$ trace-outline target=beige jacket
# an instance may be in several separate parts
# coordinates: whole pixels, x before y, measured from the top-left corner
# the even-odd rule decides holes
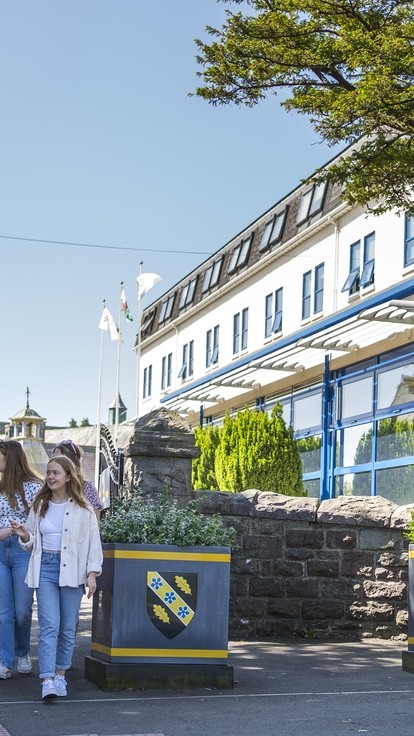
[[[80,585],[85,585],[87,574],[91,572],[101,573],[103,556],[97,519],[92,507],[84,508],[75,503],[73,499],[69,499],[65,512],[63,521],[59,586],[76,587]],[[31,508],[26,525],[30,538],[26,543],[20,542],[23,549],[32,550],[25,582],[31,588],[39,588],[39,583],[42,551],[41,534],[39,529],[40,515]]]

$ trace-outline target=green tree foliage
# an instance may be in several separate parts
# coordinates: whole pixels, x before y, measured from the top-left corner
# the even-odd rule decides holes
[[[73,418],[72,417],[69,421],[69,427],[72,428],[76,428],[78,425],[77,420]]]
[[[276,405],[270,417],[266,412],[245,410],[238,412],[233,418],[227,412],[223,425],[218,432],[218,442],[216,446],[214,468],[216,489],[238,492],[251,488],[296,496],[305,495],[302,479],[302,465],[299,450],[293,436],[293,429],[286,426],[282,416],[282,406]],[[207,429],[199,429],[196,438],[196,443],[202,448],[204,440],[199,439]],[[211,455],[208,455],[209,471],[211,472]],[[198,478],[203,477],[198,469]]]
[[[91,425],[88,418],[83,418],[81,421],[80,426],[83,427],[90,427]]]
[[[380,461],[414,456],[414,422],[408,419],[395,417],[385,418],[378,422],[377,439],[377,457]],[[414,499],[414,465],[406,465],[378,471],[376,480],[377,494],[390,499],[396,503],[401,504],[412,503]],[[356,449],[354,463],[358,465],[372,462],[373,444],[373,437],[372,428],[362,434]],[[354,475],[352,488],[355,495],[371,495],[370,472],[362,472]]]
[[[219,442],[220,431],[218,427],[214,425],[208,425],[204,428],[198,427],[195,428],[195,438],[196,444],[200,449],[200,456],[193,461],[192,468],[192,482],[194,490],[219,490],[214,470],[216,450]]]
[[[414,179],[414,75],[413,52],[414,28],[414,3],[401,0],[221,0],[229,5],[243,6],[243,10],[227,10],[227,18],[221,29],[205,27],[213,41],[206,43],[197,38],[198,62],[204,69],[197,74],[204,82],[195,93],[213,104],[231,103],[253,106],[270,94],[289,92],[281,104],[288,110],[308,115],[315,130],[328,145],[359,143],[329,167],[328,175],[345,186],[344,197],[351,204],[358,203],[377,213],[394,207],[414,212],[410,192]],[[327,172],[318,172],[323,179]]]

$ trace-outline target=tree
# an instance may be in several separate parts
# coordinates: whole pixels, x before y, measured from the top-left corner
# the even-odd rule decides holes
[[[90,427],[91,425],[88,418],[83,418],[81,421],[80,426],[83,427]]]
[[[77,420],[73,418],[72,417],[69,421],[69,427],[72,428],[76,428],[78,425]]]
[[[298,446],[294,439],[292,428],[286,426],[282,414],[282,407],[277,403],[270,417],[266,412],[246,410],[237,412],[232,418],[227,411],[221,429],[207,427],[196,431],[196,443],[202,450],[196,466],[196,471],[193,475],[194,488],[238,492],[252,488],[296,496],[305,495],[302,479],[302,464]],[[214,472],[212,468],[214,460]]]
[[[414,31],[414,3],[403,0],[221,0],[229,4],[245,6],[237,12],[226,10],[227,18],[221,29],[205,27],[213,40],[210,44],[196,39],[199,54],[196,59],[204,69],[197,74],[204,81],[195,93],[215,105],[233,103],[252,107],[269,95],[283,91],[291,94],[281,104],[286,110],[308,115],[315,130],[328,145],[355,144],[325,170],[317,172],[314,179],[329,178],[344,185],[344,198],[351,204],[358,203],[378,214],[392,208],[414,212],[411,192],[414,181],[414,77],[413,51]]]

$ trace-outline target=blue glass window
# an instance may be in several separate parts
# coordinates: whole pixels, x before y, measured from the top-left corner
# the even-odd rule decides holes
[[[315,275],[314,298],[314,314],[321,312],[323,309],[324,280],[324,264],[319,264],[315,269]]]
[[[404,260],[404,265],[406,266],[414,263],[414,216],[410,216],[406,215],[405,220],[405,237]]]
[[[302,319],[309,319],[311,312],[311,271],[307,271],[303,276],[302,299]]]

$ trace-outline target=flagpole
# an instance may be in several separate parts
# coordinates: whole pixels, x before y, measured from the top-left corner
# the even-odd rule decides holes
[[[117,361],[116,384],[115,416],[115,422],[114,443],[117,448],[118,433],[119,419],[119,402],[120,380],[120,370],[121,348],[122,334],[121,329],[122,307],[121,298],[122,294],[123,282],[121,282],[120,287],[119,312],[119,337],[118,342]]]
[[[98,489],[99,481],[100,457],[100,431],[101,405],[102,383],[103,346],[103,330],[99,330],[101,334],[100,339],[100,352],[99,363],[98,386],[97,418],[96,429],[96,437],[95,460],[95,485]],[[103,303],[103,307],[105,310],[106,302],[104,298]]]
[[[136,344],[136,417],[139,418],[139,413],[140,399],[139,395],[140,387],[140,361],[141,339],[141,300],[140,289],[138,285],[138,328]],[[141,275],[143,270],[143,260],[140,263],[139,275]]]

